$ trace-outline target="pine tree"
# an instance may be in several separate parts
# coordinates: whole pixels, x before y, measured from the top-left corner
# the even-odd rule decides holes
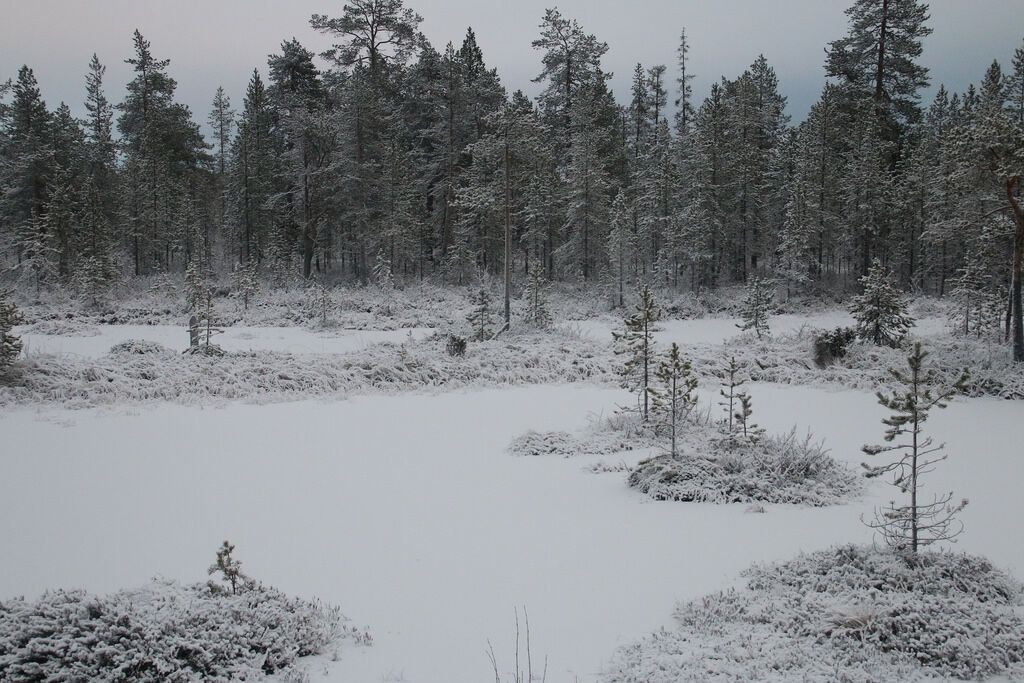
[[[653,402],[652,411],[659,419],[659,427],[668,432],[670,443],[669,454],[674,458],[678,457],[678,432],[697,403],[696,390],[698,386],[698,379],[693,375],[691,363],[682,359],[678,345],[673,342],[666,356],[660,362],[654,374],[662,386],[652,394]]]
[[[491,328],[493,322],[491,306],[491,296],[486,285],[482,285],[473,298],[473,307],[471,311],[467,316],[467,320],[470,324],[473,330],[471,339],[477,341],[484,341],[490,338]]]
[[[734,435],[734,421],[737,416],[736,405],[741,393],[737,391],[747,380],[739,376],[739,367],[736,362],[735,357],[731,357],[722,372],[723,379],[719,395],[724,399],[718,403],[724,408],[727,415],[725,423],[728,437],[732,439]]]
[[[220,349],[211,343],[214,336],[223,332],[219,327],[219,321],[213,301],[213,288],[207,285],[203,287],[197,309],[192,319],[195,323],[202,352],[208,355],[222,355]]]
[[[737,426],[737,436],[741,433],[744,441],[748,443],[756,442],[763,433],[764,430],[750,420],[753,414],[752,397],[745,389],[736,393],[735,397],[739,404],[739,407],[734,416]]]
[[[660,317],[660,313],[649,285],[644,285],[640,290],[635,312],[624,319],[624,330],[613,332],[616,354],[624,357],[620,370],[620,386],[637,395],[638,409],[644,421],[648,421],[652,391],[651,376],[656,353],[654,340],[655,324]]]
[[[253,587],[255,582],[242,572],[242,562],[233,558],[234,545],[225,540],[222,545],[217,551],[215,563],[208,568],[208,575],[212,576],[216,574],[220,574],[220,581],[230,588],[231,594],[237,594],[242,591]],[[218,585],[212,580],[207,583],[212,593],[221,593],[226,592],[228,588]]]
[[[929,18],[927,5],[919,0],[856,0],[846,12],[849,19],[849,31],[847,37],[831,42],[827,51],[826,71],[829,76],[840,79],[856,98],[867,98],[873,101],[877,110],[895,123],[914,120],[916,115],[918,91],[929,84],[928,70],[916,62],[922,52],[921,40],[933,32],[926,24]]]
[[[7,292],[0,291],[0,376],[2,376],[20,354],[22,347],[22,342],[12,331],[13,327],[21,322],[21,317],[16,306],[8,300]]]
[[[769,319],[773,296],[771,282],[755,276],[748,282],[742,309],[742,316],[743,322],[736,326],[743,330],[754,330],[759,340],[770,334]]]
[[[527,307],[525,316],[527,323],[538,329],[548,329],[552,323],[552,318],[547,306],[545,289],[546,285],[541,269],[535,265],[530,271],[527,293]]]
[[[952,386],[939,388],[936,371],[926,367],[924,362],[928,355],[918,341],[907,360],[909,372],[890,368],[891,376],[901,385],[901,389],[890,394],[878,393],[878,402],[893,413],[882,421],[887,427],[884,438],[887,445],[865,445],[862,450],[871,456],[892,452],[896,454],[895,461],[879,466],[864,465],[867,477],[892,475],[892,484],[911,497],[908,503],[897,505],[894,500],[888,507],[876,510],[874,519],[866,523],[881,534],[886,543],[895,550],[917,553],[920,548],[939,541],[952,540],[964,529],[957,516],[968,501],[952,504],[953,493],[933,497],[932,502],[924,503],[920,501],[922,475],[931,472],[936,464],[949,456],[939,454],[945,445],[935,445],[931,437],[923,435],[923,426],[933,408],[945,408],[950,399],[964,388],[969,375],[966,368]]]

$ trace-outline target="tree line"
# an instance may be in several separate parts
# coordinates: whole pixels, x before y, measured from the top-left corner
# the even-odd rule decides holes
[[[65,286],[99,301],[117,279],[193,269],[211,277],[241,270],[275,283],[295,276],[366,282],[385,271],[398,282],[428,278],[456,283],[508,270],[521,283],[536,269],[547,279],[578,281],[607,290],[617,304],[638,281],[675,289],[702,289],[764,277],[812,293],[852,288],[878,258],[906,289],[942,296],[956,291],[1019,318],[1024,229],[1020,182],[1024,163],[1024,45],[1006,69],[994,61],[979,83],[956,93],[941,86],[930,105],[919,99],[930,78],[920,62],[922,39],[931,33],[927,5],[917,0],[857,0],[848,10],[848,33],[826,45],[825,86],[803,122],[791,123],[775,71],[761,55],[740,75],[715,82],[703,102],[693,101],[688,35],[682,31],[672,75],[666,65],[636,65],[628,101],[615,99],[602,61],[608,46],[555,8],[545,12],[532,47],[540,62],[537,98],[506,90],[470,28],[460,46],[432,47],[420,31],[421,17],[398,0],[350,0],[338,17],[313,15],[310,26],[332,38],[335,46],[318,56],[295,40],[286,40],[267,62],[266,76],[255,68],[238,111],[221,88],[212,99],[207,140],[189,108],[175,100],[177,83],[140,32],[134,34],[133,74],[124,101],[113,105],[104,94],[105,67],[94,56],[85,79],[85,118],[77,119],[65,103],[50,110],[28,65],[0,91],[0,247],[7,263],[31,289]]]

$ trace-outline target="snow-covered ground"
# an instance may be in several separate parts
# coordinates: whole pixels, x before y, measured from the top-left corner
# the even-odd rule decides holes
[[[395,330],[359,330],[337,329],[315,330],[299,327],[258,327],[235,326],[224,328],[223,333],[215,335],[213,341],[227,351],[277,351],[298,354],[323,353],[341,353],[360,350],[370,345],[386,342],[400,343],[410,338],[419,339],[433,333],[431,328],[411,328]],[[71,334],[45,334],[18,328],[14,332],[20,335],[26,354],[50,353],[97,357],[107,353],[113,345],[131,339],[157,342],[171,349],[182,351],[188,347],[189,337],[187,327],[170,325],[88,325],[76,330],[72,327]]]
[[[740,318],[710,317],[693,319],[672,319],[659,321],[656,336],[658,343],[665,345],[675,342],[683,346],[690,344],[718,344],[744,333],[739,328]],[[853,326],[853,317],[843,309],[812,314],[783,314],[770,317],[770,327],[773,335],[781,335],[796,332],[803,328],[831,329],[842,326]],[[614,318],[606,317],[598,319],[581,320],[564,323],[565,327],[579,332],[596,340],[610,339],[613,331],[622,327]],[[938,318],[924,318],[917,321],[912,333],[918,336],[926,336],[941,333],[946,327],[945,320]]]
[[[750,562],[787,559],[800,551],[871,539],[858,517],[893,494],[880,481],[856,504],[827,508],[767,506],[767,514],[746,514],[742,505],[656,503],[627,488],[622,473],[592,474],[582,469],[600,458],[517,458],[504,451],[511,439],[526,430],[581,429],[591,414],[611,411],[627,397],[619,391],[585,384],[390,396],[209,408],[165,404],[145,409],[7,410],[0,414],[0,596],[33,595],[58,586],[104,591],[140,585],[155,573],[188,582],[202,580],[219,542],[229,537],[250,574],[291,594],[324,598],[374,633],[373,647],[342,649],[339,661],[313,665],[311,675],[331,680],[476,683],[493,678],[485,652],[490,639],[502,668],[510,668],[514,652],[514,607],[528,607],[535,672],[547,654],[549,682],[594,680],[615,649],[669,622],[673,604],[727,587]],[[1016,430],[1024,409],[1018,401],[958,400],[927,424],[938,440],[948,442],[950,457],[926,481],[926,488],[971,498],[960,548],[986,556],[1019,577],[1024,570],[1024,516],[1019,495],[1024,479]],[[868,392],[752,384],[756,420],[771,431],[812,428],[843,462],[860,463],[860,444],[881,438],[883,411]],[[643,454],[623,454],[630,463]]]

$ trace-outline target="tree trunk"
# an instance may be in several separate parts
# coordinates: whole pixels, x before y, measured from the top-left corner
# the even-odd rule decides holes
[[[1022,316],[1022,261],[1024,261],[1024,211],[1015,195],[1015,191],[1021,177],[1017,176],[1006,181],[1005,190],[1015,225],[1015,232],[1011,283],[1012,317],[1013,327],[1012,331],[1013,349],[1013,358],[1015,362],[1024,362],[1024,316]]]

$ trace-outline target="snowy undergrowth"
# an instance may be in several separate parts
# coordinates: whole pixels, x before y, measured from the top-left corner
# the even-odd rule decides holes
[[[12,384],[0,387],[0,405],[35,403],[59,403],[72,408],[146,401],[203,402],[211,399],[250,400],[289,400],[329,395],[342,395],[430,389],[572,382],[610,379],[613,367],[608,350],[571,334],[556,332],[505,335],[496,340],[471,344],[464,357],[450,357],[445,350],[446,337],[438,335],[402,344],[381,344],[346,354],[300,355],[270,352],[228,353],[219,357],[176,353],[151,342],[120,343],[106,355],[95,359],[42,354],[22,359],[16,367]]]
[[[876,390],[889,384],[892,379],[887,368],[904,367],[907,349],[883,347],[858,342],[850,345],[845,355],[823,369],[814,364],[813,344],[816,330],[805,328],[797,332],[759,340],[750,335],[743,335],[727,341],[724,346],[698,345],[687,347],[686,352],[692,360],[695,372],[709,378],[720,377],[723,357],[734,357],[741,370],[750,381],[815,386],[839,385],[852,389]],[[1013,362],[1009,349],[1002,345],[976,339],[942,335],[921,339],[940,378],[953,384],[963,367],[969,368],[971,375],[967,383],[967,394],[973,396],[992,396],[1008,399],[1024,399],[1024,368]]]
[[[259,678],[268,674],[285,674],[294,669],[301,658],[324,653],[340,646],[342,641],[368,644],[370,635],[349,625],[337,608],[287,596],[272,588],[258,587],[235,594],[212,592],[206,584],[184,585],[168,580],[155,580],[141,588],[99,596],[77,590],[48,592],[34,602],[20,598],[0,602],[0,681],[42,681],[129,680],[146,681]]]
[[[605,455],[655,447],[662,444],[662,440],[648,430],[644,429],[628,414],[617,413],[611,416],[593,419],[587,428],[577,433],[572,434],[562,431],[539,432],[530,430],[515,438],[508,446],[508,450],[511,454],[519,456],[538,456],[555,455],[563,457],[572,457],[582,455]]]
[[[682,453],[674,457],[665,453],[642,461],[629,473],[628,484],[655,499],[687,502],[742,503],[762,502],[819,506],[845,503],[863,490],[862,480],[850,468],[831,457],[826,449],[809,435],[800,439],[795,431],[782,435],[763,436],[753,442],[729,440],[712,428],[692,430],[684,442],[686,446]]]
[[[679,628],[660,631],[619,651],[605,674],[606,683],[677,683],[687,681],[845,681],[982,679],[1001,674],[1013,678],[1024,675],[1024,616],[1021,584],[982,558],[945,552],[925,552],[913,559],[869,547],[845,546],[800,556],[787,562],[747,570],[746,585],[679,606],[675,613]]]
[[[672,500],[685,502],[738,503],[761,502],[821,506],[845,503],[863,491],[863,480],[850,468],[834,459],[825,448],[810,435],[799,438],[795,431],[783,435],[763,436],[753,440],[725,438],[721,425],[714,422],[707,411],[696,411],[679,432],[679,454],[675,457],[664,453],[642,460],[632,469],[619,463],[595,463],[589,470],[598,473],[628,471],[628,485],[657,500]],[[562,431],[538,432],[530,430],[512,440],[507,449],[511,454],[521,456],[555,456],[608,455],[637,450],[665,451],[666,437],[649,423],[643,423],[630,411],[594,420],[586,429],[574,434]]]

